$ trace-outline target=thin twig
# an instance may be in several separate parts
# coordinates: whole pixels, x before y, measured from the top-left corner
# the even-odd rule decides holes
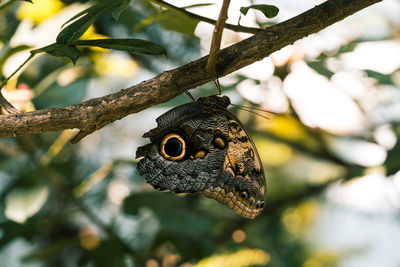
[[[214,74],[216,71],[216,65],[218,58],[222,36],[223,31],[226,21],[228,17],[228,11],[230,3],[230,0],[224,0],[221,8],[219,16],[214,28],[212,40],[210,49],[210,53],[207,64],[206,68],[207,72]]]
[[[15,70],[12,74],[3,81],[0,84],[0,106],[4,108],[8,114],[15,114],[19,113],[18,109],[17,109],[10,103],[4,97],[1,93],[1,90],[13,76],[21,70],[23,66],[27,63],[33,58],[35,54],[33,53],[31,53],[29,57]]]
[[[10,103],[4,97],[0,90],[0,107],[2,107],[7,113],[12,114],[16,114],[20,112]]]
[[[148,0],[159,5],[167,8],[173,10],[178,11],[178,12],[183,14],[194,19],[215,25],[217,21],[212,19],[195,14],[188,11],[183,8],[180,8],[170,4],[162,0]],[[259,32],[263,30],[262,28],[247,27],[239,25],[227,24],[225,24],[225,28],[229,29],[236,32],[242,32],[254,34]]]

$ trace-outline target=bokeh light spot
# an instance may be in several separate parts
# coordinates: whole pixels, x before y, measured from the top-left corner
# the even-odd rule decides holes
[[[237,230],[232,233],[232,237],[233,241],[237,243],[241,243],[246,239],[246,235],[244,231],[239,229],[240,230]]]
[[[159,263],[154,259],[150,259],[146,261],[146,267],[159,267]]]
[[[83,228],[79,233],[79,237],[81,244],[82,247],[88,250],[94,250],[99,245],[100,241],[97,231],[92,228]]]

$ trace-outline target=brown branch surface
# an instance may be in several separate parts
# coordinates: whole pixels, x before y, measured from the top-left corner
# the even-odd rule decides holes
[[[157,76],[126,89],[123,89],[116,93],[93,99],[74,105],[47,109],[24,113],[5,115],[0,116],[0,137],[16,136],[76,128],[82,130],[73,141],[76,142],[85,136],[116,120],[120,119],[132,113],[138,112],[156,104],[165,102],[185,91],[214,80],[214,75],[206,71],[205,67],[209,56],[206,56],[175,69],[164,72]],[[347,17],[364,8],[382,0],[328,0],[322,4],[286,21],[268,28],[247,39],[221,50],[217,64],[217,68],[221,77],[261,59],[299,39],[303,38]]]

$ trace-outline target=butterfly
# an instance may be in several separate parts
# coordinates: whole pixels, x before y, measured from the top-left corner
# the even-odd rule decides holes
[[[178,106],[165,113],[156,119],[157,127],[144,134],[143,138],[150,138],[150,143],[138,148],[136,154],[136,158],[141,158],[137,165],[137,169],[141,175],[147,174],[146,179],[154,188],[162,191],[167,190],[177,193],[200,193],[207,197],[214,199],[226,205],[238,214],[246,218],[253,219],[260,214],[264,206],[266,187],[265,177],[261,161],[255,145],[240,122],[227,108],[231,103],[229,97],[212,95],[200,98],[196,101]]]

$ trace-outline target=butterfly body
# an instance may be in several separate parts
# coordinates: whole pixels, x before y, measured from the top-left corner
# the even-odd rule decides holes
[[[138,148],[136,158],[143,157],[139,162],[137,167],[140,174],[147,174],[146,180],[155,188],[162,191],[169,190],[176,193],[183,192],[193,193],[197,192],[214,199],[226,205],[242,216],[253,219],[261,212],[264,204],[265,188],[265,178],[260,159],[254,144],[237,118],[227,110],[230,101],[228,97],[210,96],[199,98],[196,102],[184,104],[173,109],[160,116],[157,120],[158,126],[143,136],[150,138],[151,143]]]

